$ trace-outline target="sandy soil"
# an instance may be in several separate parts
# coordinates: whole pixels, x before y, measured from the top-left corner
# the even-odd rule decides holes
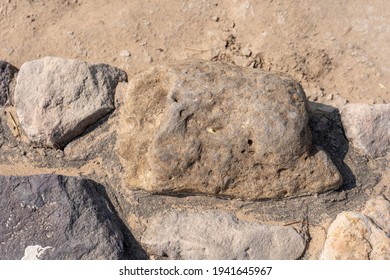
[[[308,0],[304,1],[242,0],[225,1],[221,0],[206,1],[190,0],[172,1],[130,0],[95,0],[5,0],[0,2],[0,58],[8,61],[18,67],[26,61],[49,55],[111,64],[127,71],[130,77],[154,64],[193,58],[230,61],[236,64],[288,72],[302,83],[310,99],[328,103],[358,102],[367,103],[390,103],[390,6],[386,0],[366,1],[362,0],[348,1],[331,0],[325,1]]]

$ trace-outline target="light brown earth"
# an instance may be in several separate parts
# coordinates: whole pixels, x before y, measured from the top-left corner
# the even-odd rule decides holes
[[[24,62],[46,56],[55,56],[78,59],[94,63],[105,63],[121,68],[128,73],[129,78],[153,65],[196,58],[230,62],[238,65],[288,73],[301,83],[310,101],[328,104],[338,107],[346,103],[390,103],[390,3],[386,0],[327,1],[219,0],[208,1],[188,0],[177,1],[127,0],[1,0],[0,5],[0,59],[5,60],[19,68]],[[106,172],[110,178],[110,171],[102,167],[98,159],[86,155],[84,165],[77,163],[70,169],[60,169],[61,164],[40,163],[33,167],[28,158],[45,151],[38,150],[26,155],[22,148],[11,146],[10,151],[15,150],[17,162],[13,164],[13,156],[5,156],[6,160],[0,161],[0,175],[26,175],[44,173],[58,173],[68,175],[81,175]],[[313,239],[304,258],[317,258],[324,242],[325,231],[331,220],[326,214],[321,225],[312,225],[311,234]],[[377,195],[390,185],[390,170],[381,168],[382,179],[372,192]],[[256,219],[260,216],[251,216],[249,206],[237,214],[243,219]],[[62,158],[53,151],[53,158]]]
[[[347,2],[338,0],[320,1],[269,1],[234,0],[230,1],[216,0],[210,1],[184,0],[180,1],[122,0],[105,1],[101,0],[5,0],[0,2],[0,57],[19,67],[23,62],[47,55],[81,59],[92,62],[104,62],[123,69],[131,76],[155,64],[192,58],[229,60],[244,65],[252,59],[263,68],[287,72],[302,83],[308,95],[321,100],[336,99],[338,95],[352,102],[375,103],[390,102],[389,90],[390,86],[390,6],[386,0],[365,1],[361,0]]]

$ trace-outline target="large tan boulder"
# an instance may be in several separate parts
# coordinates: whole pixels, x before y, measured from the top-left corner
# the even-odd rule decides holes
[[[165,193],[199,193],[233,197],[252,200],[266,198],[284,197],[315,193],[338,188],[341,184],[341,177],[338,171],[324,151],[318,150],[311,145],[311,136],[308,126],[307,101],[301,86],[289,77],[282,75],[220,63],[195,61],[166,66],[157,66],[135,77],[130,81],[128,94],[125,98],[121,113],[121,132],[119,133],[118,150],[127,174],[127,184],[132,187],[141,188],[154,192]]]

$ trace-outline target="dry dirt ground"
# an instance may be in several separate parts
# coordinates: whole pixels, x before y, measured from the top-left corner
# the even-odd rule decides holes
[[[288,73],[301,83],[309,100],[338,107],[346,103],[390,103],[390,14],[390,3],[385,0],[366,1],[362,0],[348,1],[332,0],[322,1],[224,0],[200,1],[196,0],[164,1],[138,0],[1,0],[0,5],[0,59],[7,61],[19,68],[24,62],[46,56],[55,56],[78,59],[94,63],[105,63],[121,68],[128,73],[129,79],[152,65],[195,58],[233,63],[238,65]],[[84,147],[77,149],[77,140],[73,146],[75,153],[74,167],[61,170],[61,152],[38,150],[26,153],[23,146],[11,145],[15,156],[0,156],[0,175],[26,175],[44,173],[59,173],[69,175],[82,175],[102,172],[113,173],[120,171],[120,167],[110,166],[113,170],[103,168],[99,156],[90,156]],[[351,164],[357,180],[371,187],[377,186],[376,192],[380,192],[381,188],[390,185],[390,172],[379,162],[368,162],[369,169],[375,170],[375,165],[381,166],[382,176],[372,176],[363,170],[359,170],[358,161],[365,160],[352,154],[345,160]],[[355,203],[348,204],[344,193],[321,197],[335,204],[327,217],[332,218],[339,211],[358,208],[367,200],[356,192],[347,193],[347,198],[356,196]],[[321,227],[314,227],[312,234],[313,239],[306,258],[316,258],[323,243],[324,235]],[[287,206],[295,203],[288,202],[265,202],[264,210],[273,211],[281,205],[285,205],[292,222],[295,218]],[[242,219],[250,219],[251,204],[242,206]],[[105,131],[111,129],[108,124],[94,131],[104,141]],[[274,221],[279,219],[265,214],[251,217]],[[46,154],[55,161],[44,163]],[[304,198],[310,203],[315,202],[316,198]],[[30,163],[33,159],[38,163],[34,168]],[[322,222],[325,228],[329,221],[324,218]],[[66,158],[71,158],[72,154],[65,151]],[[18,164],[13,164],[13,158],[17,159]],[[115,185],[115,180],[111,180],[111,185]],[[132,223],[129,215],[127,222]],[[326,210],[319,208],[319,212]]]
[[[338,95],[351,102],[374,103],[390,103],[390,47],[390,4],[385,0],[366,1],[362,0],[350,1],[329,0],[325,1],[313,1],[234,0],[230,1],[216,0],[209,1],[187,0],[176,1],[170,0],[157,1],[143,0],[95,0],[5,0],[0,2],[0,57],[18,67],[26,61],[47,55],[81,59],[92,62],[104,62],[123,69],[131,76],[155,64],[194,58],[229,61],[241,65],[246,65],[287,72],[301,82],[311,99],[337,99]]]

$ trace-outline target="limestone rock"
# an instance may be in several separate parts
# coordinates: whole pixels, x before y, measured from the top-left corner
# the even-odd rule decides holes
[[[390,237],[378,227],[368,218],[360,213],[352,212],[341,212],[333,222],[328,230],[327,237],[321,254],[319,259],[334,260],[369,260],[367,259],[377,260],[390,259]]]
[[[303,253],[305,248],[305,244],[302,238],[292,227],[272,226],[254,222],[239,221],[233,215],[223,211],[210,210],[199,212],[188,210],[183,210],[179,211],[172,211],[165,213],[160,213],[152,217],[149,221],[141,242],[145,244],[151,254],[170,259],[298,259]]]
[[[390,154],[390,104],[378,104],[374,105],[362,104],[347,104],[342,108],[341,113],[342,120],[346,135],[353,145],[356,148],[368,156],[373,157],[384,156]]]
[[[155,192],[187,192],[211,194],[249,199],[256,199],[291,196],[321,192],[340,187],[342,179],[336,167],[324,152],[311,147],[311,137],[308,125],[307,104],[305,95],[299,84],[290,78],[282,75],[220,63],[196,61],[167,66],[157,66],[135,77],[129,84],[129,91],[122,110],[118,150],[128,174],[128,185],[142,188]]]
[[[383,230],[390,236],[390,202],[383,196],[379,196],[374,198],[373,198],[368,201],[367,202],[363,211],[362,212],[365,216],[369,217],[375,224]]]
[[[80,61],[51,57],[46,57],[37,60],[24,63],[20,70],[15,91],[15,104],[18,117],[23,130],[31,141],[37,145],[44,146],[62,148],[75,137],[81,134],[87,127],[91,125],[114,109],[114,95],[117,84],[127,79],[126,73],[116,68],[103,64],[95,65]]]
[[[4,106],[10,98],[12,90],[13,85],[13,81],[14,77],[18,71],[16,67],[13,66],[5,61],[0,60],[0,106]]]
[[[73,177],[67,177],[56,175],[38,175],[27,177],[6,177],[0,176],[0,259],[125,259],[124,237],[112,208],[104,196],[100,186],[91,181]]]

